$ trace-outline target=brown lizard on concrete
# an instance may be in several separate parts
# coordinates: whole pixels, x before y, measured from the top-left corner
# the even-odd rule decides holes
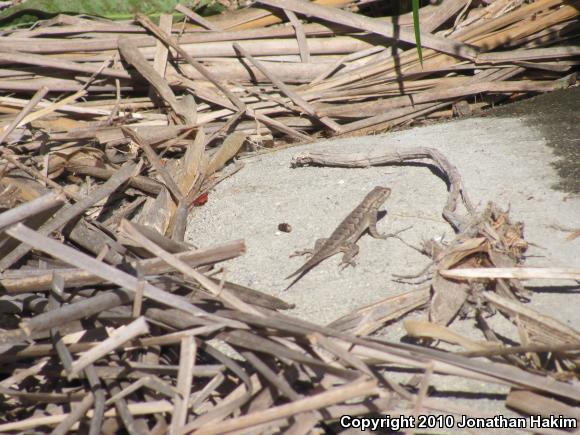
[[[286,289],[288,289],[312,268],[325,259],[340,252],[344,253],[341,263],[345,268],[349,265],[355,266],[354,257],[358,254],[359,248],[356,244],[356,242],[368,227],[370,235],[375,238],[386,238],[390,236],[389,234],[382,234],[378,232],[376,227],[378,210],[390,195],[392,189],[384,187],[378,186],[369,192],[360,204],[347,216],[327,239],[320,239],[316,241],[314,249],[309,249],[295,252],[292,256],[311,254],[311,258],[301,267],[285,279],[299,275]]]

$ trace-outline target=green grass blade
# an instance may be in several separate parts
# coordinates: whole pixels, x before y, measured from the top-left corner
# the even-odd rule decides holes
[[[412,0],[412,10],[414,30],[418,55],[421,66],[423,66],[422,50],[421,43],[420,33],[419,12],[419,0]]]

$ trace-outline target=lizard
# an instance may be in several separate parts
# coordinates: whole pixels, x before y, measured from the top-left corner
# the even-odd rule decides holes
[[[311,269],[327,258],[340,252],[344,253],[341,263],[343,268],[349,265],[355,266],[354,257],[360,252],[356,242],[367,228],[371,237],[385,239],[391,235],[379,233],[376,227],[379,208],[391,194],[391,188],[377,186],[365,196],[363,200],[339,225],[327,239],[318,239],[315,244],[314,249],[308,249],[301,251],[296,251],[291,257],[300,255],[311,254],[311,258],[302,266],[284,279],[288,279],[297,276],[293,282],[288,285],[287,290]]]

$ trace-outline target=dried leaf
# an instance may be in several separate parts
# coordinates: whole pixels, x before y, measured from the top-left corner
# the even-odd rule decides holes
[[[469,288],[468,284],[464,283],[459,283],[445,278],[436,273],[432,281],[433,294],[429,311],[429,317],[431,321],[437,324],[448,325],[455,317],[467,299]]]
[[[133,220],[137,223],[155,229],[160,234],[165,235],[176,210],[176,206],[166,188],[162,188],[160,193],[155,199],[149,198],[146,201],[141,211]]]
[[[246,139],[246,134],[242,133],[233,133],[228,135],[222,144],[212,157],[207,168],[207,176],[211,175],[222,168],[225,164],[237,154]]]

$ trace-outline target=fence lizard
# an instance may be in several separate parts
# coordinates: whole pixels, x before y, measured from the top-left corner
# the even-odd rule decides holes
[[[341,263],[343,268],[349,265],[355,266],[353,258],[358,254],[359,248],[356,244],[356,242],[368,227],[370,235],[375,238],[386,238],[391,235],[379,233],[376,228],[378,209],[386,200],[390,195],[392,189],[384,187],[378,186],[369,192],[360,204],[347,216],[327,239],[320,239],[316,241],[314,249],[309,249],[295,252],[292,256],[311,254],[311,258],[301,267],[285,279],[299,275],[286,289],[288,289],[312,268],[325,259],[340,252],[344,253]]]

